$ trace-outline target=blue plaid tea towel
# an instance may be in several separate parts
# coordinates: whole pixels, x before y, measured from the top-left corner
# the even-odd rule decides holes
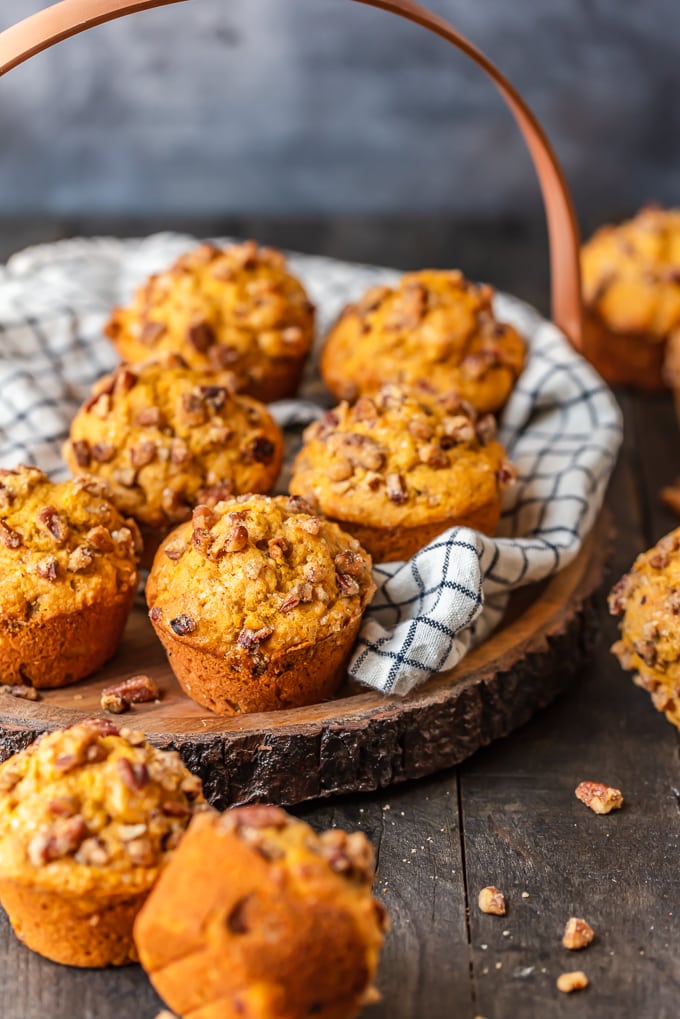
[[[528,364],[503,414],[499,436],[518,471],[517,484],[507,492],[498,533],[493,539],[467,528],[451,528],[405,563],[375,565],[378,590],[368,609],[350,665],[350,673],[358,682],[387,694],[405,695],[433,674],[455,666],[472,646],[486,638],[500,621],[509,595],[515,588],[547,578],[574,560],[600,509],[622,438],[621,416],[615,400],[594,370],[575,353],[559,330],[525,303],[500,293],[494,303],[498,317],[513,324],[529,341]],[[36,247],[15,255],[0,272],[0,466],[11,467],[21,462],[37,464],[56,479],[67,475],[58,453],[71,419],[95,379],[115,366],[115,353],[100,331],[112,305],[126,302],[136,286],[196,242],[192,237],[161,233],[143,240],[79,239]],[[295,254],[290,266],[302,279],[319,311],[319,336],[347,302],[356,300],[367,287],[399,279],[394,271]],[[311,362],[300,398],[272,405],[279,423],[289,430],[291,451],[297,438],[295,429],[319,416],[330,404]]]

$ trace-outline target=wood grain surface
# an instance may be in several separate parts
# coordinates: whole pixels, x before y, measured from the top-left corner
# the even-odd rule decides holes
[[[393,922],[378,978],[384,1001],[366,1011],[367,1019],[674,1019],[679,1015],[680,969],[677,946],[680,929],[680,772],[677,734],[622,671],[607,650],[617,631],[600,598],[591,620],[604,631],[591,660],[565,694],[512,735],[479,752],[454,770],[378,792],[340,797],[296,809],[316,827],[336,825],[366,831],[379,852],[377,891],[389,908]],[[17,944],[3,918],[0,928],[1,1019],[154,1019],[161,1006],[139,968],[86,973],[52,965]],[[680,472],[678,432],[670,398],[621,395],[626,423],[626,444],[607,500],[618,528],[611,579],[627,569],[635,555],[679,522],[658,505],[657,490]],[[266,240],[326,253],[403,265],[464,263],[466,233],[446,223],[343,222],[272,224],[244,221],[241,232]],[[515,237],[516,258],[509,258],[513,240],[500,230],[470,238],[470,257],[487,278],[546,307],[533,267],[541,263],[541,248],[526,237]],[[626,798],[623,810],[598,818],[574,798],[573,789],[584,778],[619,784]],[[582,953],[569,953],[560,946],[563,924],[570,915],[584,916],[596,930],[596,941]],[[476,903],[479,888],[494,883],[508,896],[508,914],[505,918],[479,914]],[[592,982],[587,990],[566,997],[555,989],[555,979],[562,971],[584,969]],[[33,238],[70,231],[74,224],[35,224]],[[6,252],[22,242],[16,229],[0,238]]]

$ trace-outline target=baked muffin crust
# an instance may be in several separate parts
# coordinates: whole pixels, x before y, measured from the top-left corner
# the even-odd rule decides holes
[[[153,276],[137,291],[128,307],[115,309],[104,331],[113,342],[124,360],[131,363],[143,362],[164,352],[181,353],[191,367],[233,371],[246,392],[268,402],[295,393],[304,362],[313,342],[315,313],[301,283],[288,271],[284,254],[270,248],[260,248],[253,240],[221,249],[213,244],[203,244],[179,258],[169,269]]]
[[[621,616],[621,638],[611,647],[623,668],[635,671],[634,681],[650,693],[654,705],[671,723],[680,729],[680,528],[663,537],[653,548],[638,556],[630,572],[622,577],[608,596],[611,614]]]
[[[208,373],[187,367],[182,358],[170,354],[160,361],[136,366],[122,365],[95,385],[92,394],[72,421],[69,441],[64,445],[64,457],[74,473],[92,473],[108,481],[117,507],[145,526],[162,532],[189,518],[197,502],[213,503],[232,494],[269,491],[280,470],[283,442],[280,430],[262,403],[234,393],[234,377],[228,372]]]
[[[524,366],[526,343],[512,326],[497,321],[492,310],[493,288],[468,282],[459,271],[425,270],[405,275],[396,287],[377,287],[368,291],[358,303],[347,308],[328,334],[321,358],[321,373],[327,386],[338,399],[354,400],[361,394],[371,394],[388,382],[414,384],[422,383],[439,392],[454,391],[481,412],[498,412],[503,406]]]

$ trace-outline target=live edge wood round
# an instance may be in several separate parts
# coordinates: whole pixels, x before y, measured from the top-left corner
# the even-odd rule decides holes
[[[134,610],[117,656],[94,677],[68,689],[45,692],[38,703],[0,694],[0,756],[2,760],[28,745],[39,733],[74,723],[92,715],[102,715],[99,701],[102,688],[141,671],[156,678],[164,694],[158,703],[136,706],[118,721],[143,731],[155,745],[179,751],[188,767],[202,778],[208,799],[217,806],[261,800],[285,804],[352,791],[368,791],[450,767],[526,722],[536,710],[545,706],[578,674],[595,642],[597,623],[594,601],[601,586],[610,538],[609,518],[602,515],[576,561],[547,583],[522,592],[511,604],[505,623],[486,643],[470,653],[456,669],[436,677],[407,698],[384,697],[376,693],[344,689],[338,699],[309,707],[278,712],[227,717],[207,714],[180,691],[141,606]]]

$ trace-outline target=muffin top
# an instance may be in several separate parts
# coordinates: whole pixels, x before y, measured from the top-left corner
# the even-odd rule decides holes
[[[666,210],[656,207],[643,208],[634,218],[620,224],[604,226],[584,245],[582,253],[583,289],[586,304],[613,332],[645,334],[650,340],[663,340],[680,324],[680,210]]]
[[[137,555],[141,547],[135,522],[125,519],[113,505],[108,486],[94,478],[81,478],[58,484],[51,483],[42,471],[32,467],[21,466],[14,470],[0,470],[0,630],[28,621],[35,623],[44,618],[85,608],[102,598],[111,599],[126,595],[137,583]]]
[[[609,606],[612,614],[623,616],[621,630],[622,646],[615,646],[615,650],[625,668],[632,668],[644,672],[680,674],[680,650],[680,532],[680,528],[671,532],[659,541],[656,546],[638,556],[631,571],[621,578],[609,594]]]
[[[0,765],[0,875],[49,890],[79,893],[119,891],[132,894],[152,886],[159,869],[176,846],[194,811],[205,806],[200,781],[186,769],[177,753],[157,750],[147,743],[142,734],[121,729],[104,719],[91,719],[67,729],[51,732]]]
[[[288,360],[303,357],[311,347],[314,331],[314,310],[301,283],[288,272],[284,255],[270,248],[259,248],[254,241],[222,248],[209,244],[203,244],[182,256],[167,270],[151,277],[135,294],[130,306],[114,310],[105,330],[127,362],[146,361],[162,352],[180,352],[191,367],[233,370],[246,389],[252,389],[266,374],[268,363],[276,359]]]
[[[180,526],[165,540],[157,552],[147,586],[147,598],[153,625],[169,630],[191,646],[238,658],[247,654],[264,663],[275,655],[335,634],[361,613],[375,590],[371,575],[371,560],[358,543],[334,524],[316,516],[311,506],[298,497],[268,497],[255,494],[221,502],[213,509],[200,505],[194,512],[192,522]]]
[[[344,402],[305,430],[305,443],[295,461],[290,487],[292,493],[317,499],[324,515],[371,526],[417,526],[424,522],[458,516],[497,500],[500,492],[515,476],[501,445],[495,441],[496,421],[490,413],[478,419],[475,410],[455,395],[434,397],[409,387],[387,384],[373,397],[363,396],[352,406]]]
[[[281,466],[282,433],[263,404],[234,392],[234,378],[229,372],[209,373],[187,367],[180,356],[170,355],[159,361],[133,367],[122,365],[113,373],[100,380],[72,423],[69,441],[64,445],[64,456],[74,473],[90,472],[107,480],[118,508],[151,528],[166,528],[188,519],[197,502],[216,502],[234,493],[267,491],[273,486]]]
[[[373,393],[385,382],[417,383],[423,381],[441,392],[454,391],[481,412],[496,412],[502,408],[524,366],[526,343],[512,326],[497,322],[492,309],[493,288],[468,282],[459,271],[425,270],[404,276],[395,288],[383,286],[370,289],[358,303],[347,308],[329,332],[321,359],[321,372],[328,387],[340,399],[354,400],[360,394]]]

